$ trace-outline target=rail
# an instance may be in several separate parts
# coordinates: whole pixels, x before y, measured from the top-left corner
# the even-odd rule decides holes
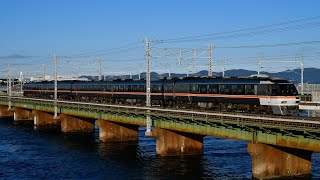
[[[253,123],[257,125],[263,125],[264,127],[271,126],[275,126],[282,127],[280,126],[295,127],[291,129],[303,130],[308,129],[312,129],[312,130],[320,133],[320,118],[308,117],[298,116],[300,117],[290,116],[262,115],[258,114],[250,115],[249,114],[235,113],[236,114],[229,113],[207,112],[190,110],[186,109],[172,109],[156,107],[147,107],[133,106],[113,104],[106,104],[86,102],[81,102],[63,101],[59,100],[58,103],[61,106],[66,106],[78,108],[87,108],[101,110],[105,110],[105,106],[109,108],[109,110],[114,111],[128,113],[141,114],[145,114],[149,110],[152,116],[162,116],[171,117],[179,119],[187,119],[200,121],[207,122],[217,122],[233,124],[241,122],[244,124]],[[46,103],[52,105],[55,100],[43,99],[38,99],[22,97],[12,97],[12,99],[36,102]],[[4,99],[8,98],[8,96],[0,96],[0,98]]]

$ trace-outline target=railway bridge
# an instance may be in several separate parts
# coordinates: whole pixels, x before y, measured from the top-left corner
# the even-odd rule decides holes
[[[204,136],[213,136],[225,138],[229,138],[248,141],[248,152],[252,158],[252,174],[254,178],[263,179],[279,177],[310,175],[311,171],[311,156],[312,152],[320,152],[320,118],[263,115],[251,114],[242,114],[222,112],[213,112],[197,111],[186,109],[168,109],[156,107],[145,107],[81,102],[61,101],[57,101],[58,117],[53,116],[55,100],[0,96],[0,117],[13,117],[16,123],[27,121],[33,122],[35,129],[43,129],[58,128],[65,133],[76,133],[93,132],[95,124],[99,126],[99,141],[138,141],[138,126],[146,126],[146,115],[151,115],[153,128],[151,136],[156,139],[156,153],[162,156],[177,155],[202,154]]]

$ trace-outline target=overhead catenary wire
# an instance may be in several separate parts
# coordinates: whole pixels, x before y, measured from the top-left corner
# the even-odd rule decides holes
[[[94,51],[85,53],[74,54],[70,55],[71,58],[86,57],[99,56],[103,55],[107,55],[119,53],[126,51],[127,51],[138,48],[141,44],[137,42],[132,42],[121,46],[107,49]]]
[[[289,46],[295,46],[311,44],[319,44],[320,42],[320,41],[315,40],[317,41],[311,41],[295,42],[288,43],[272,44],[256,45],[251,45],[235,46],[216,46],[213,48],[218,49],[229,49],[246,48],[257,48],[272,47]]]
[[[302,18],[304,19],[293,20],[285,22],[261,26],[230,31],[225,32],[215,33],[200,35],[177,38],[166,39],[161,42],[166,43],[176,43],[181,42],[200,41],[204,40],[223,39],[236,38],[250,36],[261,34],[271,33],[276,32],[282,32],[292,30],[301,29],[310,27],[319,26],[320,24],[320,16],[313,16],[315,17]]]

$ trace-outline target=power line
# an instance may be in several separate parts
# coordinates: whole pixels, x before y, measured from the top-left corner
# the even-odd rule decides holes
[[[252,45],[236,46],[216,46],[213,48],[218,49],[228,49],[245,48],[256,48],[271,47],[288,46],[307,45],[305,44],[319,44],[320,42],[320,41],[306,41],[302,42],[297,42],[287,43],[273,44],[257,45]]]
[[[275,32],[279,31],[280,32],[310,27],[315,26],[319,26],[320,24],[320,16],[315,16],[297,20],[293,20],[281,23],[274,24],[255,27],[237,30],[218,33],[216,33],[201,35],[185,37],[168,39],[163,41],[163,42],[168,43],[185,42],[192,41],[196,41],[212,39],[218,39],[235,38],[260,34]],[[255,31],[258,30],[260,31]]]
[[[137,42],[132,42],[121,46],[107,49],[94,51],[85,53],[75,54],[74,54],[70,56],[75,58],[78,57],[90,57],[98,55],[108,54],[112,54],[112,52],[116,51],[117,53],[120,49],[120,51],[127,50],[129,47],[129,49],[133,48],[131,46],[135,45],[135,46],[139,43]]]

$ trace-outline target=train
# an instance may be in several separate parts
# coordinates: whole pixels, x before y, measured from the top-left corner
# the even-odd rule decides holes
[[[269,77],[265,75],[254,75],[245,77],[195,77],[173,78],[164,78],[151,81],[151,102],[152,106],[173,108],[196,109],[203,109],[215,111],[227,111],[257,113],[281,115],[288,115],[297,112],[300,98],[296,88],[291,82],[281,78]],[[146,102],[146,80],[142,79],[119,79],[107,81],[58,81],[57,86],[58,99],[66,100],[101,103],[123,104],[126,105],[145,106]],[[54,82],[50,81],[44,81],[40,82],[30,82],[23,85],[24,96],[35,98],[43,98],[52,99],[54,96]]]

